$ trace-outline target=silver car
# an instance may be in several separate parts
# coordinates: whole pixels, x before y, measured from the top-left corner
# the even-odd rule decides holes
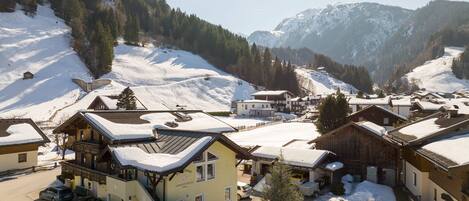
[[[73,200],[74,195],[70,188],[69,188],[62,186],[59,186],[55,187],[49,187],[39,193],[39,199],[43,200],[52,201],[69,201]]]

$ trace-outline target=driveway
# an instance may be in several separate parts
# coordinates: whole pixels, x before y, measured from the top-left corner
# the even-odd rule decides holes
[[[60,174],[61,168],[59,167],[52,170],[43,171],[29,174],[16,176],[9,178],[1,178],[0,185],[0,200],[5,201],[33,201],[37,199],[40,191],[48,186],[56,180],[56,176]]]

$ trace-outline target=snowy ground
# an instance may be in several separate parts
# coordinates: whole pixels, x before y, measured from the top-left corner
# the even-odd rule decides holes
[[[115,95],[121,92],[126,86],[131,86],[139,100],[149,109],[160,110],[175,109],[177,105],[186,106],[187,109],[199,109],[207,111],[229,111],[232,100],[249,99],[254,90],[250,84],[221,71],[198,56],[185,51],[156,48],[151,46],[141,47],[128,46],[121,43],[115,49],[115,58],[113,62],[113,71],[102,77],[112,79],[112,84],[87,94],[72,82],[72,78],[91,79],[85,66],[69,45],[71,40],[70,29],[58,18],[54,16],[52,10],[46,6],[38,6],[38,15],[33,18],[24,15],[22,11],[17,11],[13,13],[0,13],[0,70],[0,116],[5,118],[12,117],[19,117],[32,118],[36,121],[46,121],[51,120],[56,124],[61,123],[79,110],[86,109],[95,97],[99,95]],[[22,80],[22,74],[27,71],[31,71],[35,76],[33,80]]]
[[[335,196],[330,193],[326,195],[321,196],[314,201],[395,201],[396,199],[392,188],[383,185],[377,184],[368,181],[364,181],[357,184],[353,184],[353,189],[349,195],[341,196]]]
[[[444,92],[451,93],[463,89],[469,89],[469,81],[456,78],[451,69],[453,59],[454,59],[460,56],[464,49],[456,47],[446,47],[444,56],[441,57],[434,60],[428,61],[423,65],[415,68],[412,72],[408,73],[405,77],[410,83],[414,79],[419,88],[424,88],[428,91],[433,92]]]
[[[314,139],[319,136],[316,126],[312,123],[282,123],[269,126],[262,127],[252,130],[230,134],[229,138],[238,144],[242,146],[269,146],[280,147],[291,141],[295,139],[310,140]]]
[[[90,79],[86,68],[77,55],[69,46],[70,36],[70,29],[59,19],[55,17],[51,9],[43,6],[38,6],[37,15],[33,18],[24,15],[22,11],[17,11],[13,13],[0,13],[0,113],[2,117],[30,117],[37,121],[42,121],[46,120],[58,109],[66,106],[75,102],[80,95],[80,90],[78,86],[72,83],[71,79],[75,77],[86,79]],[[34,74],[34,79],[28,80],[22,80],[23,73],[29,71]]]
[[[39,196],[39,192],[55,182],[56,176],[61,174],[61,168],[59,167],[52,170],[44,171],[23,175],[12,177],[9,178],[0,182],[0,193],[2,201],[31,201],[36,200]]]
[[[343,82],[343,81],[334,78],[325,72],[314,70],[303,68],[296,68],[295,71],[299,79],[299,82],[302,87],[311,91],[315,94],[321,95],[325,95],[335,93],[337,90],[337,88],[340,88],[342,92],[347,93],[353,92],[353,93],[357,92],[357,89],[351,85]]]

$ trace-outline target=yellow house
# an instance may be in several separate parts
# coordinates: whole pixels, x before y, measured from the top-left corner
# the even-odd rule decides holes
[[[95,195],[103,199],[121,201],[141,201],[145,200],[178,201],[214,201],[237,200],[237,175],[236,171],[237,159],[246,159],[251,157],[249,153],[224,136],[222,132],[235,131],[232,127],[207,114],[200,111],[84,111],[78,113],[56,129],[54,133],[66,133],[68,137],[68,143],[76,153],[76,160],[63,162],[62,176],[69,179],[74,187],[82,186],[88,189]]]

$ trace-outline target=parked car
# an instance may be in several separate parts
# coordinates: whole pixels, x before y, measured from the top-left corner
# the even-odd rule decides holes
[[[252,191],[252,187],[245,183],[241,182],[237,182],[237,196],[238,200],[244,199],[246,198],[250,198],[251,193]]]
[[[39,193],[39,198],[43,200],[52,201],[69,201],[73,200],[74,195],[71,189],[63,186],[56,186],[54,187],[49,187]]]

